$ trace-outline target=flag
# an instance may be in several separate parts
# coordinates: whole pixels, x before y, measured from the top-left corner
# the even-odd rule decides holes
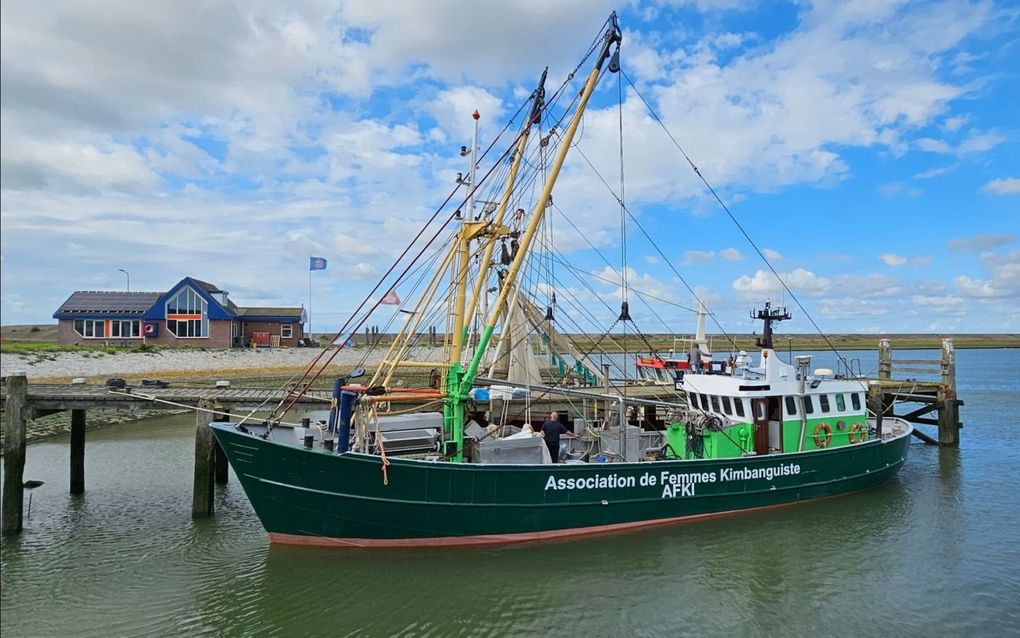
[[[392,289],[384,295],[379,304],[388,305],[400,305],[401,301],[395,291]]]
[[[309,257],[309,270],[312,271],[321,270],[325,270],[327,266],[327,259],[320,257]]]

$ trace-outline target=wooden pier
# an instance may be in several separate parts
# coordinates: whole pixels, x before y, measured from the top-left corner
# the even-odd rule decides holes
[[[869,379],[869,398],[872,411],[886,416],[903,418],[915,425],[913,435],[929,444],[953,447],[959,446],[959,430],[963,427],[958,409],[965,403],[957,395],[955,349],[951,338],[944,338],[939,359],[894,358],[890,339],[882,339],[879,344],[878,361],[878,379]],[[937,426],[937,436],[931,436],[916,425]]]
[[[213,388],[110,388],[104,386],[29,384],[24,373],[15,373],[5,378],[0,394],[5,406],[3,498],[0,531],[6,534],[20,531],[23,527],[24,473],[28,420],[66,410],[71,411],[70,453],[70,494],[85,493],[85,472],[86,410],[94,409],[138,410],[196,408],[196,442],[193,517],[209,516],[213,513],[213,483],[226,483],[228,474],[226,458],[213,437],[209,424],[214,420],[227,420],[231,412],[247,412],[261,408],[272,409],[289,395],[284,390]],[[330,402],[329,392],[312,391],[305,394],[294,406],[302,410],[328,409]]]

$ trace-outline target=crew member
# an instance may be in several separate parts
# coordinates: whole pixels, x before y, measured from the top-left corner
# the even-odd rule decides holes
[[[702,374],[702,353],[698,344],[696,342],[690,350],[688,354],[688,361],[691,372],[695,374]]]
[[[558,412],[554,411],[549,414],[549,420],[543,423],[541,427],[542,435],[548,448],[553,463],[559,462],[559,453],[560,439],[561,435],[569,435],[569,431],[559,420]]]

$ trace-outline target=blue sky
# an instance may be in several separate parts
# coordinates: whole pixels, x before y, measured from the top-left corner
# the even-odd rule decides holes
[[[1010,2],[889,2],[750,3],[716,0],[628,3],[520,0],[480,6],[477,2],[382,3],[354,2],[114,4],[6,2],[2,9],[2,181],[0,231],[3,324],[43,323],[73,289],[123,289],[126,268],[133,290],[165,290],[186,274],[219,284],[240,304],[295,305],[307,303],[309,253],[329,259],[329,269],[314,273],[314,329],[332,330],[359,301],[466,169],[458,148],[469,141],[471,111],[480,110],[483,147],[527,96],[543,66],[550,66],[550,87],[560,86],[610,11],[617,8],[624,33],[621,64],[821,328],[831,332],[1017,332],[1020,325],[1020,117],[1020,9]],[[668,265],[634,227],[628,230],[629,283],[663,301],[632,305],[638,327],[655,332],[692,330],[693,295],[677,280],[676,271],[705,299],[726,331],[750,332],[747,309],[784,296],[754,250],[705,190],[631,89],[625,90],[623,108],[627,203],[673,265]],[[585,162],[573,154],[554,193],[556,204],[619,267],[619,208]],[[561,268],[560,295],[592,306],[588,330],[609,327],[619,298],[618,277],[555,213],[552,220],[557,244],[573,266],[589,274],[588,287]],[[614,185],[619,183],[618,78],[608,75],[593,100],[578,147]],[[798,308],[789,332],[811,331]]]

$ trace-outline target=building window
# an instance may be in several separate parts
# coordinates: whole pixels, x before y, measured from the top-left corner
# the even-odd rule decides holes
[[[208,321],[208,304],[199,294],[189,287],[185,287],[166,302],[166,320],[167,330],[173,335],[179,338],[205,338],[209,336]]]
[[[128,338],[135,338],[140,337],[140,320],[113,320],[111,323],[111,337]]]
[[[822,413],[828,413],[830,410],[830,404],[829,399],[827,394],[820,394],[819,397],[821,409]]]
[[[861,408],[860,394],[856,393],[851,393],[851,400],[854,411],[859,411]]]
[[[76,333],[85,338],[106,338],[105,329],[106,320],[79,319],[74,321],[74,329]]]
[[[844,394],[840,393],[835,394],[837,410],[841,412],[846,410]]]
[[[786,396],[785,399],[786,411],[788,415],[793,416],[797,415],[796,403],[796,399],[792,396]]]
[[[288,339],[293,338],[293,326],[290,324],[282,324],[281,327],[281,338]]]

